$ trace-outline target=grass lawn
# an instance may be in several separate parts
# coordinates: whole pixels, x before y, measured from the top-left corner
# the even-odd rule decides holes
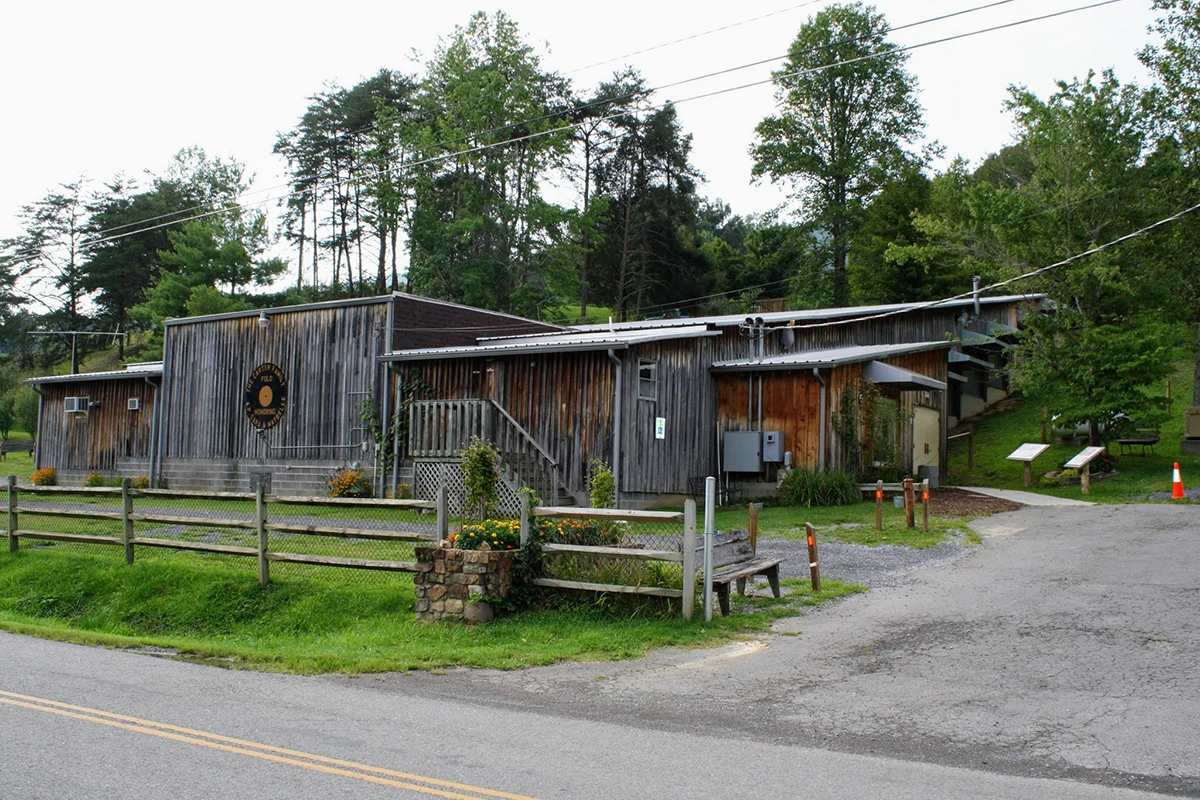
[[[1058,442],[1049,430],[1047,438],[1052,447],[1033,464],[1035,486],[1024,487],[1023,464],[1004,459],[1023,442],[1041,442],[1042,417],[1040,407],[1019,401],[1012,411],[987,417],[976,426],[974,469],[967,469],[967,443],[965,438],[950,443],[948,485],[981,486],[1032,491],[1055,496],[1079,499],[1084,497],[1079,486],[1054,487],[1041,485],[1039,481],[1045,473],[1058,468],[1087,445]],[[1171,490],[1173,463],[1179,462],[1185,487],[1200,480],[1200,457],[1181,454],[1179,448],[1183,433],[1184,413],[1190,404],[1192,362],[1183,362],[1171,380],[1174,400],[1170,417],[1160,428],[1160,442],[1154,448],[1156,454],[1142,456],[1140,447],[1131,455],[1118,456],[1117,475],[1101,480],[1092,479],[1089,501],[1121,503],[1135,501],[1150,493]],[[1115,441],[1110,444],[1114,455],[1119,455],[1119,447]]]
[[[170,553],[126,567],[115,552],[112,556],[23,548],[17,555],[0,551],[0,629],[69,641],[118,647],[152,646],[176,649],[181,655],[247,668],[300,673],[342,672],[353,673],[467,666],[508,669],[571,660],[606,660],[638,657],[656,647],[712,645],[767,628],[774,619],[796,615],[803,607],[859,591],[862,587],[827,581],[814,597],[807,581],[788,581],[792,592],[783,598],[735,598],[735,614],[704,623],[701,616],[689,624],[677,616],[607,608],[608,601],[591,595],[559,608],[508,615],[486,626],[417,623],[411,577],[402,574],[389,581],[356,582],[340,571],[297,570],[283,573],[265,590],[258,585],[253,562],[233,562],[225,558]]]
[[[966,520],[936,516],[936,491],[932,499],[929,532],[923,532],[920,504],[917,508],[915,528],[906,528],[904,510],[894,508],[890,500],[884,504],[882,532],[875,529],[875,504],[873,500],[845,506],[829,507],[765,507],[759,511],[759,536],[798,540],[806,539],[805,523],[812,523],[817,531],[818,541],[827,538],[871,546],[883,544],[903,545],[919,549],[934,546],[962,532],[968,532]],[[718,510],[715,522],[716,530],[735,530],[748,528],[749,514],[746,506],[726,506]]]

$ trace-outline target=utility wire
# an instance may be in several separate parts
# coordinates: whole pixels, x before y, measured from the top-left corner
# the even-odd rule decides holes
[[[926,47],[1015,27],[1122,2],[1122,0],[1103,0],[1095,3],[932,40],[912,45],[896,47],[855,58],[807,69],[777,75],[764,79],[650,106],[648,110],[660,110],[666,107],[724,95],[770,83],[902,52],[907,52]],[[617,119],[630,113],[622,112],[527,134],[498,142],[484,144],[387,168],[407,170],[500,147],[506,147],[546,136],[564,133],[596,122]],[[87,249],[132,235],[244,209],[248,205],[235,203],[225,207],[180,219],[174,219],[133,231],[106,236],[84,243]],[[263,204],[275,199],[282,199],[302,193],[294,190],[278,198],[265,198]],[[351,185],[360,181],[359,177],[349,176],[343,183]],[[1000,0],[976,10],[1013,1]]]
[[[600,106],[607,106],[648,96],[657,92],[764,65],[787,58],[792,54],[785,54],[751,62],[608,98],[599,99],[563,110],[549,113],[426,145],[417,152],[443,148],[489,135],[554,119],[558,119]],[[1012,3],[1017,0],[996,0],[989,3],[908,23],[888,29],[887,34],[928,24]],[[103,234],[112,233],[144,223],[170,219],[208,208],[205,204],[110,228],[99,233]],[[547,131],[542,134],[571,130],[614,119],[632,112],[624,110],[618,114],[593,118],[571,125]],[[874,34],[870,34],[836,41],[818,46],[803,52],[811,53],[861,41]],[[289,188],[290,183],[253,190],[242,197]],[[373,123],[360,129],[339,134],[339,138],[370,132],[378,126]],[[303,194],[310,189],[290,191],[278,198],[270,197],[264,203],[277,199],[281,200]],[[382,158],[373,160],[368,159],[356,165],[356,169],[379,165],[386,160]],[[502,146],[523,140],[519,138],[489,143],[489,146]],[[351,174],[344,182],[353,184],[357,179]],[[456,153],[472,153],[477,149],[467,149]],[[661,110],[661,106],[651,106],[650,110]],[[226,209],[231,212],[237,210],[236,205]],[[185,222],[194,218],[185,218],[174,221]],[[762,81],[748,86],[758,85],[770,81]],[[203,213],[199,218],[212,215]],[[692,99],[698,99],[707,95],[700,95]],[[415,162],[419,166],[427,162]],[[142,228],[135,231],[151,230]],[[1120,0],[1107,0],[1114,3]]]

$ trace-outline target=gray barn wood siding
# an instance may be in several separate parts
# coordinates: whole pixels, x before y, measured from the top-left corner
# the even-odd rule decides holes
[[[360,443],[364,437],[357,402],[368,394],[379,402],[382,372],[375,359],[383,352],[388,300],[378,302],[269,312],[269,325],[260,329],[256,315],[169,324],[164,353],[164,370],[170,377],[164,386],[163,457],[171,459],[259,459],[286,453],[286,457],[314,459],[340,458],[350,451],[343,447]],[[254,368],[268,361],[280,367],[288,384],[287,410],[278,424],[260,437],[245,415],[242,392]]]
[[[140,376],[127,379],[41,384],[43,402],[37,442],[39,466],[55,468],[60,474],[98,472],[114,478],[118,465],[126,458],[149,458],[154,407],[154,388]],[[98,404],[85,415],[65,414],[64,399],[70,396],[83,396]],[[129,398],[141,399],[141,410],[128,411]]]

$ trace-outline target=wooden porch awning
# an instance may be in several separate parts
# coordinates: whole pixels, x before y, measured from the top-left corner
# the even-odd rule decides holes
[[[877,384],[883,384],[899,388],[903,390],[926,390],[945,391],[947,385],[942,382],[897,366],[878,361],[871,361],[864,364],[863,371],[864,379]]]

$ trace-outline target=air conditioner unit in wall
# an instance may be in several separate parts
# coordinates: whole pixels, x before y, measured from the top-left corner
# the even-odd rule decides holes
[[[89,406],[89,398],[85,397],[66,397],[64,400],[64,411],[69,414],[87,414]]]
[[[127,407],[129,411],[137,411],[141,410],[141,398],[129,398],[128,400]]]

